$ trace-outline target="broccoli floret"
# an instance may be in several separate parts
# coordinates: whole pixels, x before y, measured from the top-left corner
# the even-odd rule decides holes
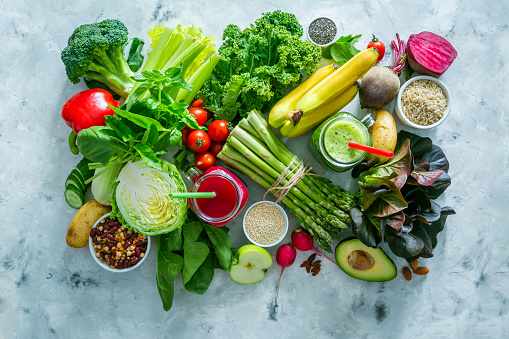
[[[68,45],[63,50],[61,54],[61,58],[66,67],[66,72],[69,79],[72,83],[77,83],[83,78],[99,81],[107,86],[113,91],[125,99],[127,97],[134,83],[131,77],[133,74],[128,65],[123,52],[123,47],[128,43],[128,30],[121,21],[108,19],[101,22],[92,24],[86,24],[78,27],[68,39]]]

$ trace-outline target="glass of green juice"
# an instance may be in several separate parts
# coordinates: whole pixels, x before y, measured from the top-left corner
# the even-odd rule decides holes
[[[368,113],[361,121],[351,114],[346,112],[339,112],[332,116],[321,124],[315,131],[311,138],[312,147],[319,158],[323,163],[336,172],[345,172],[361,162],[366,157],[367,152],[348,147],[348,142],[355,142],[363,145],[372,146],[372,142],[368,128],[372,126],[377,119],[372,113]]]

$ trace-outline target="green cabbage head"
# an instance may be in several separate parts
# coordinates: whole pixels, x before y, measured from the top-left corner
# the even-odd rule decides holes
[[[187,199],[172,199],[168,197],[168,193],[186,192],[186,187],[179,173],[174,165],[160,159],[162,170],[151,168],[141,160],[134,162],[130,161],[123,167],[118,176],[118,183],[111,198],[112,204],[112,215],[116,216],[127,226],[144,235],[157,235],[167,233],[181,227],[184,223],[187,211]]]

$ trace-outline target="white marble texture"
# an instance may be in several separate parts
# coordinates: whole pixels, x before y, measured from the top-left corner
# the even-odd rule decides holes
[[[508,1],[450,1],[302,0],[280,1],[105,1],[70,1],[0,0],[0,227],[3,239],[0,245],[0,338],[116,338],[120,337],[183,338],[291,338],[507,338],[509,331],[509,258],[507,246],[509,235],[507,222],[509,167],[509,117],[507,113],[508,69],[504,58],[509,54]],[[67,141],[69,130],[60,117],[60,108],[70,96],[85,88],[84,84],[72,85],[67,79],[59,54],[69,35],[79,25],[109,18],[120,18],[130,30],[130,35],[147,39],[146,30],[158,22],[170,26],[196,24],[219,39],[225,26],[231,22],[245,27],[264,12],[281,9],[296,14],[303,25],[317,15],[326,15],[338,21],[341,34],[363,33],[359,46],[366,44],[373,32],[387,44],[397,31],[405,41],[410,34],[428,30],[446,37],[458,51],[458,58],[442,78],[452,93],[452,111],[447,121],[435,130],[417,133],[430,137],[443,148],[451,164],[452,185],[438,202],[455,208],[457,215],[449,217],[433,258],[421,261],[430,268],[430,275],[406,282],[401,275],[388,283],[369,283],[352,279],[325,261],[319,276],[311,277],[298,266],[310,253],[299,253],[295,265],[285,271],[279,296],[279,308],[273,307],[279,270],[275,264],[261,283],[248,286],[237,285],[222,271],[217,271],[211,286],[203,297],[186,292],[178,276],[173,309],[167,313],[163,311],[155,284],[155,249],[142,267],[125,274],[112,274],[100,268],[91,258],[88,248],[76,250],[65,245],[66,229],[75,211],[65,203],[62,183],[79,158],[68,152]],[[309,135],[287,143],[306,161],[314,160],[306,147]],[[237,248],[246,243],[239,219],[231,227],[232,242]],[[351,189],[349,175],[327,172],[327,177]],[[250,203],[261,199],[263,189],[248,180],[251,193]],[[361,114],[356,101],[346,109]],[[399,269],[404,261],[392,256]],[[385,56],[384,63],[389,65],[393,56]]]

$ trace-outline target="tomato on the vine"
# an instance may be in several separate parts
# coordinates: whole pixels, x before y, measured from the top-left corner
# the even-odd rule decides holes
[[[214,120],[209,126],[208,130],[208,134],[213,141],[221,142],[226,140],[230,132],[229,128],[228,127],[228,122],[224,120]]]
[[[195,156],[195,160],[194,161],[195,165],[199,170],[204,171],[211,167],[215,165],[216,161],[216,157],[210,152],[202,152],[204,153],[199,153]]]
[[[201,130],[193,130],[189,135],[187,141],[188,146],[194,151],[199,153],[207,151],[209,149],[211,142],[210,138],[207,134],[207,133]]]
[[[207,117],[208,113],[204,109],[197,107],[191,107],[188,109],[189,113],[190,113],[194,115],[199,126],[203,126],[207,120]]]
[[[187,146],[187,142],[188,138],[189,135],[192,130],[190,129],[186,126],[187,127],[181,130],[182,138],[182,146]]]
[[[373,34],[373,38],[372,39],[369,43],[367,47],[368,48],[375,47],[379,52],[379,56],[377,60],[377,63],[381,61],[383,59],[385,52],[385,47],[384,43],[379,40]]]
[[[191,107],[194,107],[203,108],[203,103],[204,103],[202,99],[198,99],[192,103]]]
[[[209,151],[215,156],[217,156],[218,153],[221,152],[222,149],[225,143],[226,142],[218,142],[212,141],[211,144]]]

